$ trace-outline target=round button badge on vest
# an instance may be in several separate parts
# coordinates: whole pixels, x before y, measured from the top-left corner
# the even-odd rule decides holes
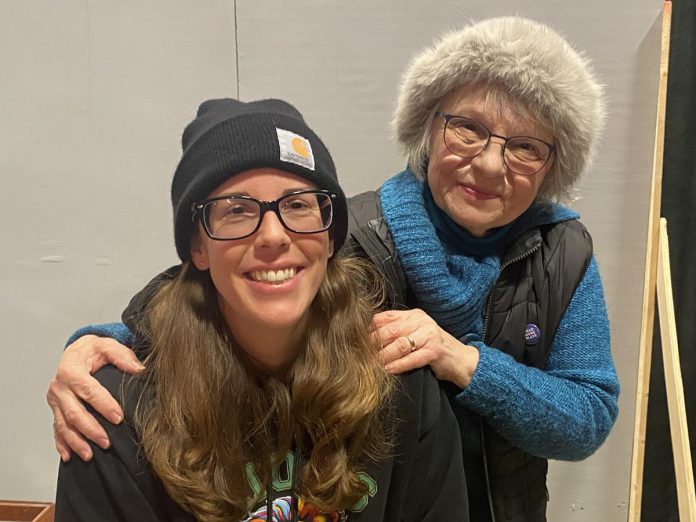
[[[530,345],[534,345],[538,343],[541,336],[541,332],[539,328],[536,324],[530,323],[525,326],[525,344]]]

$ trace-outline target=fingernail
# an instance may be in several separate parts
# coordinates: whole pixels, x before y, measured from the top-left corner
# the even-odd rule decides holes
[[[68,452],[66,453],[62,453],[60,454],[62,462],[67,463],[70,459],[70,453]]]
[[[134,362],[132,362],[131,365],[134,371],[141,371],[145,370],[145,366],[141,363],[138,361]]]
[[[104,437],[103,438],[99,438],[97,441],[98,445],[103,449],[108,449],[110,445],[110,442],[108,438]]]
[[[109,419],[111,423],[115,424],[119,424],[122,420],[122,416],[117,412],[116,411],[112,411],[109,415]]]
[[[92,456],[92,453],[89,451],[85,450],[78,453],[83,461],[87,461],[91,460]]]

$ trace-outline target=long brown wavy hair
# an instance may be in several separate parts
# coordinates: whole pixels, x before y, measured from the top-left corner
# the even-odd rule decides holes
[[[324,511],[347,509],[368,492],[358,475],[368,462],[382,459],[390,455],[392,434],[389,401],[395,382],[375,357],[379,348],[369,335],[371,319],[384,296],[383,285],[374,268],[364,260],[335,257],[329,260],[327,273],[312,304],[301,352],[283,383],[255,368],[235,341],[220,312],[214,286],[207,272],[200,272],[186,262],[176,278],[160,287],[145,309],[138,331],[149,346],[145,372],[138,377],[141,393],[135,415],[135,426],[141,438],[142,451],[172,498],[202,521],[241,520],[264,493],[254,494],[244,470],[250,463],[261,484],[271,484],[273,470],[294,446],[304,455],[294,482],[294,492]]]

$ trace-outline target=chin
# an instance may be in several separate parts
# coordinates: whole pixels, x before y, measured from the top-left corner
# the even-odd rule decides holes
[[[304,309],[300,310],[294,307],[275,307],[266,305],[263,309],[261,313],[257,314],[255,322],[258,326],[272,330],[285,330],[294,328],[307,319],[308,313],[304,313]]]
[[[483,230],[487,230],[490,228],[496,226],[491,224],[494,220],[486,216],[468,214],[466,215],[453,217],[454,221],[462,228],[469,232],[472,236],[477,236],[476,231]]]

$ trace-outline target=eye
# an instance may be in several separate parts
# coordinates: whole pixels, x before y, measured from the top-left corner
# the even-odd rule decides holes
[[[302,199],[292,199],[285,202],[283,206],[285,209],[292,210],[301,210],[306,209],[311,207],[308,202]]]
[[[229,214],[234,215],[238,215],[242,214],[248,210],[242,205],[234,205],[227,208],[226,213]]]
[[[535,153],[539,153],[538,147],[534,143],[528,142],[523,142],[519,144],[519,147],[524,150]]]
[[[449,120],[448,125],[448,129],[457,135],[462,140],[469,142],[484,140],[488,139],[488,132],[481,124],[473,120],[457,117]]]
[[[210,213],[210,218],[214,221],[227,220],[225,221],[251,218],[255,218],[259,211],[258,206],[255,202],[238,199],[217,200],[212,207]]]
[[[244,202],[230,202],[226,207],[225,214],[229,215],[240,216],[246,214],[254,214],[256,213],[254,209],[256,205]]]
[[[477,132],[481,127],[475,123],[471,121],[458,118],[453,118],[450,122],[450,127],[457,130],[466,131]]]
[[[473,132],[478,132],[481,128],[476,124],[472,122],[464,122],[458,126],[458,128],[466,130]]]
[[[303,194],[292,195],[281,202],[280,209],[282,213],[292,213],[297,214],[314,210],[318,207],[317,195],[313,193],[307,193]]]
[[[549,147],[542,142],[533,138],[520,137],[509,141],[507,147],[510,151],[513,154],[520,159],[526,161],[546,160],[550,153]]]

